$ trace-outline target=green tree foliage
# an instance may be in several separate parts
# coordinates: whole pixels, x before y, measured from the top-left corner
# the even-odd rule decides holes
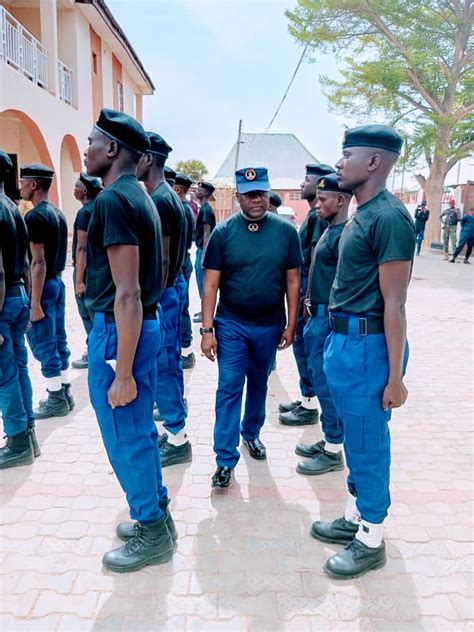
[[[473,0],[300,0],[294,11],[287,11],[290,32],[300,42],[308,42],[311,50],[334,54],[341,62],[341,79],[321,77],[322,86],[332,108],[364,123],[376,114],[383,114],[386,121],[396,125],[408,139],[408,151],[404,158],[407,167],[413,166],[422,156],[428,165],[428,176],[416,175],[425,192],[433,220],[438,216],[446,173],[461,159],[469,155],[474,147],[474,55],[472,41],[474,10]],[[433,221],[432,237],[438,225]]]
[[[207,168],[202,161],[195,159],[184,161],[180,161],[176,166],[176,171],[184,173],[192,178],[196,182],[201,181],[208,172]]]

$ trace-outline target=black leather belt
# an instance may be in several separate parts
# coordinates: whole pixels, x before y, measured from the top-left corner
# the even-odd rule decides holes
[[[312,317],[323,316],[327,316],[329,312],[328,311],[328,305],[322,304],[307,304],[307,308]]]
[[[143,311],[143,320],[156,320],[157,318],[156,310],[152,311],[147,309]],[[114,313],[106,313],[105,316],[105,323],[109,324],[110,323],[115,323],[115,317]]]
[[[383,318],[377,317],[349,317],[347,318],[334,316],[329,313],[329,322],[331,330],[335,332],[347,335],[349,332],[349,323],[352,318],[355,318],[358,322],[358,333],[362,336],[384,333],[384,323]]]
[[[17,296],[21,296],[24,285],[23,283],[14,283],[6,286],[5,291],[5,296],[10,297]]]

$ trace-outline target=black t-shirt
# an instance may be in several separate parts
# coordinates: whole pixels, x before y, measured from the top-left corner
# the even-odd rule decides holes
[[[204,258],[203,267],[221,271],[219,290],[220,294],[216,315],[227,319],[269,325],[276,324],[284,326],[286,321],[285,305],[286,277],[287,270],[301,267],[302,257],[297,231],[290,223],[276,215],[268,213],[258,223],[259,229],[252,233],[248,228],[251,222],[238,213],[219,225],[213,232],[209,241]]]
[[[191,248],[193,239],[194,221],[194,216],[191,208],[188,202],[186,201],[182,202],[185,215],[185,222],[186,228],[185,241],[185,245],[186,253],[188,253]]]
[[[430,212],[428,209],[423,209],[422,207],[418,207],[415,212],[415,228],[418,230],[424,230],[425,225],[429,218]]]
[[[331,226],[330,224],[323,234],[317,241],[314,249],[312,265],[311,265],[309,277],[310,299],[312,304],[321,304],[328,305],[332,285],[335,277],[338,260],[338,252],[339,242],[346,222]]]
[[[84,205],[77,213],[74,223],[73,228],[72,253],[72,260],[74,267],[76,264],[77,236],[78,229],[87,232],[90,221],[91,218],[95,200],[88,200]]]
[[[2,253],[3,263],[5,278],[5,285],[8,286],[21,281],[24,265],[26,251],[23,235],[23,243],[21,243],[22,236],[18,235],[14,212],[16,211],[22,220],[21,216],[15,204],[4,194],[0,194],[0,249]]]
[[[172,287],[174,284],[183,264],[185,255],[185,219],[183,207],[181,202],[175,191],[171,188],[167,182],[163,181],[155,190],[151,195],[160,216],[162,232],[162,237],[169,237],[169,266],[168,277],[166,287]]]
[[[207,224],[210,226],[210,232],[212,233],[216,225],[216,219],[213,208],[211,206],[207,201],[200,209],[196,221],[195,242],[197,248],[203,248],[204,240],[204,225]]]
[[[318,216],[315,208],[311,208],[299,230],[299,235],[303,257],[303,264],[301,268],[301,277],[308,276],[311,264],[312,248],[314,244],[318,241],[328,225],[326,221],[320,219]]]
[[[155,312],[162,292],[162,243],[160,219],[153,201],[133,175],[124,175],[107,188],[96,198],[93,215],[89,224],[87,246],[87,268],[86,305],[90,312],[113,313],[116,289],[112,277],[107,252],[108,247],[116,245],[133,245],[139,247],[139,279],[143,309],[150,313]]]
[[[49,201],[42,201],[35,207],[25,215],[25,219],[28,231],[30,242],[37,244],[43,244],[46,263],[46,279],[50,279],[61,273],[65,268],[67,252],[68,229],[66,217],[61,210],[57,208]]]
[[[335,277],[330,296],[329,309],[333,312],[345,312],[350,314],[372,316],[384,316],[384,302],[379,283],[379,265],[389,261],[413,261],[415,244],[415,234],[413,220],[402,202],[385,189],[373,198],[358,208],[356,212],[348,221],[341,237],[339,245],[339,259]]]

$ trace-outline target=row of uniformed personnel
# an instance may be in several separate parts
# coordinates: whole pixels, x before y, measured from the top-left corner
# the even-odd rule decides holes
[[[401,150],[401,137],[386,126],[368,126],[348,131],[335,177],[328,167],[324,173],[308,173],[306,178],[315,186],[315,208],[300,236],[314,254],[304,295],[310,318],[303,331],[310,376],[322,408],[324,441],[311,446],[297,446],[298,453],[312,457],[313,474],[342,468],[341,442],[349,469],[346,516],[331,523],[313,523],[312,534],[320,540],[348,544],[347,549],[329,559],[325,570],[337,577],[355,576],[386,563],[381,526],[389,506],[389,421],[391,408],[402,405],[407,395],[402,378],[406,362],[404,304],[414,250],[414,227],[405,207],[385,190],[386,179]],[[157,432],[152,413],[154,400],[162,413],[175,379],[182,400],[182,372],[172,370],[179,365],[180,343],[177,339],[181,299],[178,279],[183,261],[175,270],[176,281],[161,292],[163,247],[173,248],[162,236],[156,208],[174,206],[174,195],[164,183],[164,164],[170,149],[159,136],[146,134],[137,122],[123,114],[104,109],[90,136],[85,165],[90,176],[102,178],[105,189],[97,198],[88,230],[86,300],[94,321],[88,340],[89,390],[109,458],[127,496],[131,517],[138,522],[118,525],[117,533],[127,544],[104,555],[103,565],[118,572],[135,570],[148,564],[166,562],[173,554],[176,532],[169,510],[167,492],[162,482]],[[218,467],[212,479],[215,487],[228,487],[239,456],[237,448],[241,436],[252,458],[265,459],[267,453],[258,435],[264,423],[267,381],[277,350],[293,344],[301,302],[299,269],[305,264],[294,227],[268,211],[270,186],[266,169],[248,167],[235,173],[241,212],[219,226],[203,240],[203,265],[206,271],[202,294],[202,351],[210,359],[217,357],[219,368],[214,441]],[[188,442],[184,431],[185,403],[168,430],[177,438],[178,449]],[[351,193],[357,198],[358,211],[345,226]],[[245,379],[247,383],[247,397],[242,424],[240,414]],[[154,198],[155,205],[136,180],[136,172]],[[324,233],[321,217],[330,223]]]

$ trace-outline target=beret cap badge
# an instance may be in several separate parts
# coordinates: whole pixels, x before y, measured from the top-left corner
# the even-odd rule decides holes
[[[256,171],[252,168],[250,168],[246,170],[244,176],[247,181],[251,181],[255,180],[257,176]]]
[[[323,189],[325,188],[326,184],[325,179],[323,178],[319,180],[318,184],[318,188]]]

